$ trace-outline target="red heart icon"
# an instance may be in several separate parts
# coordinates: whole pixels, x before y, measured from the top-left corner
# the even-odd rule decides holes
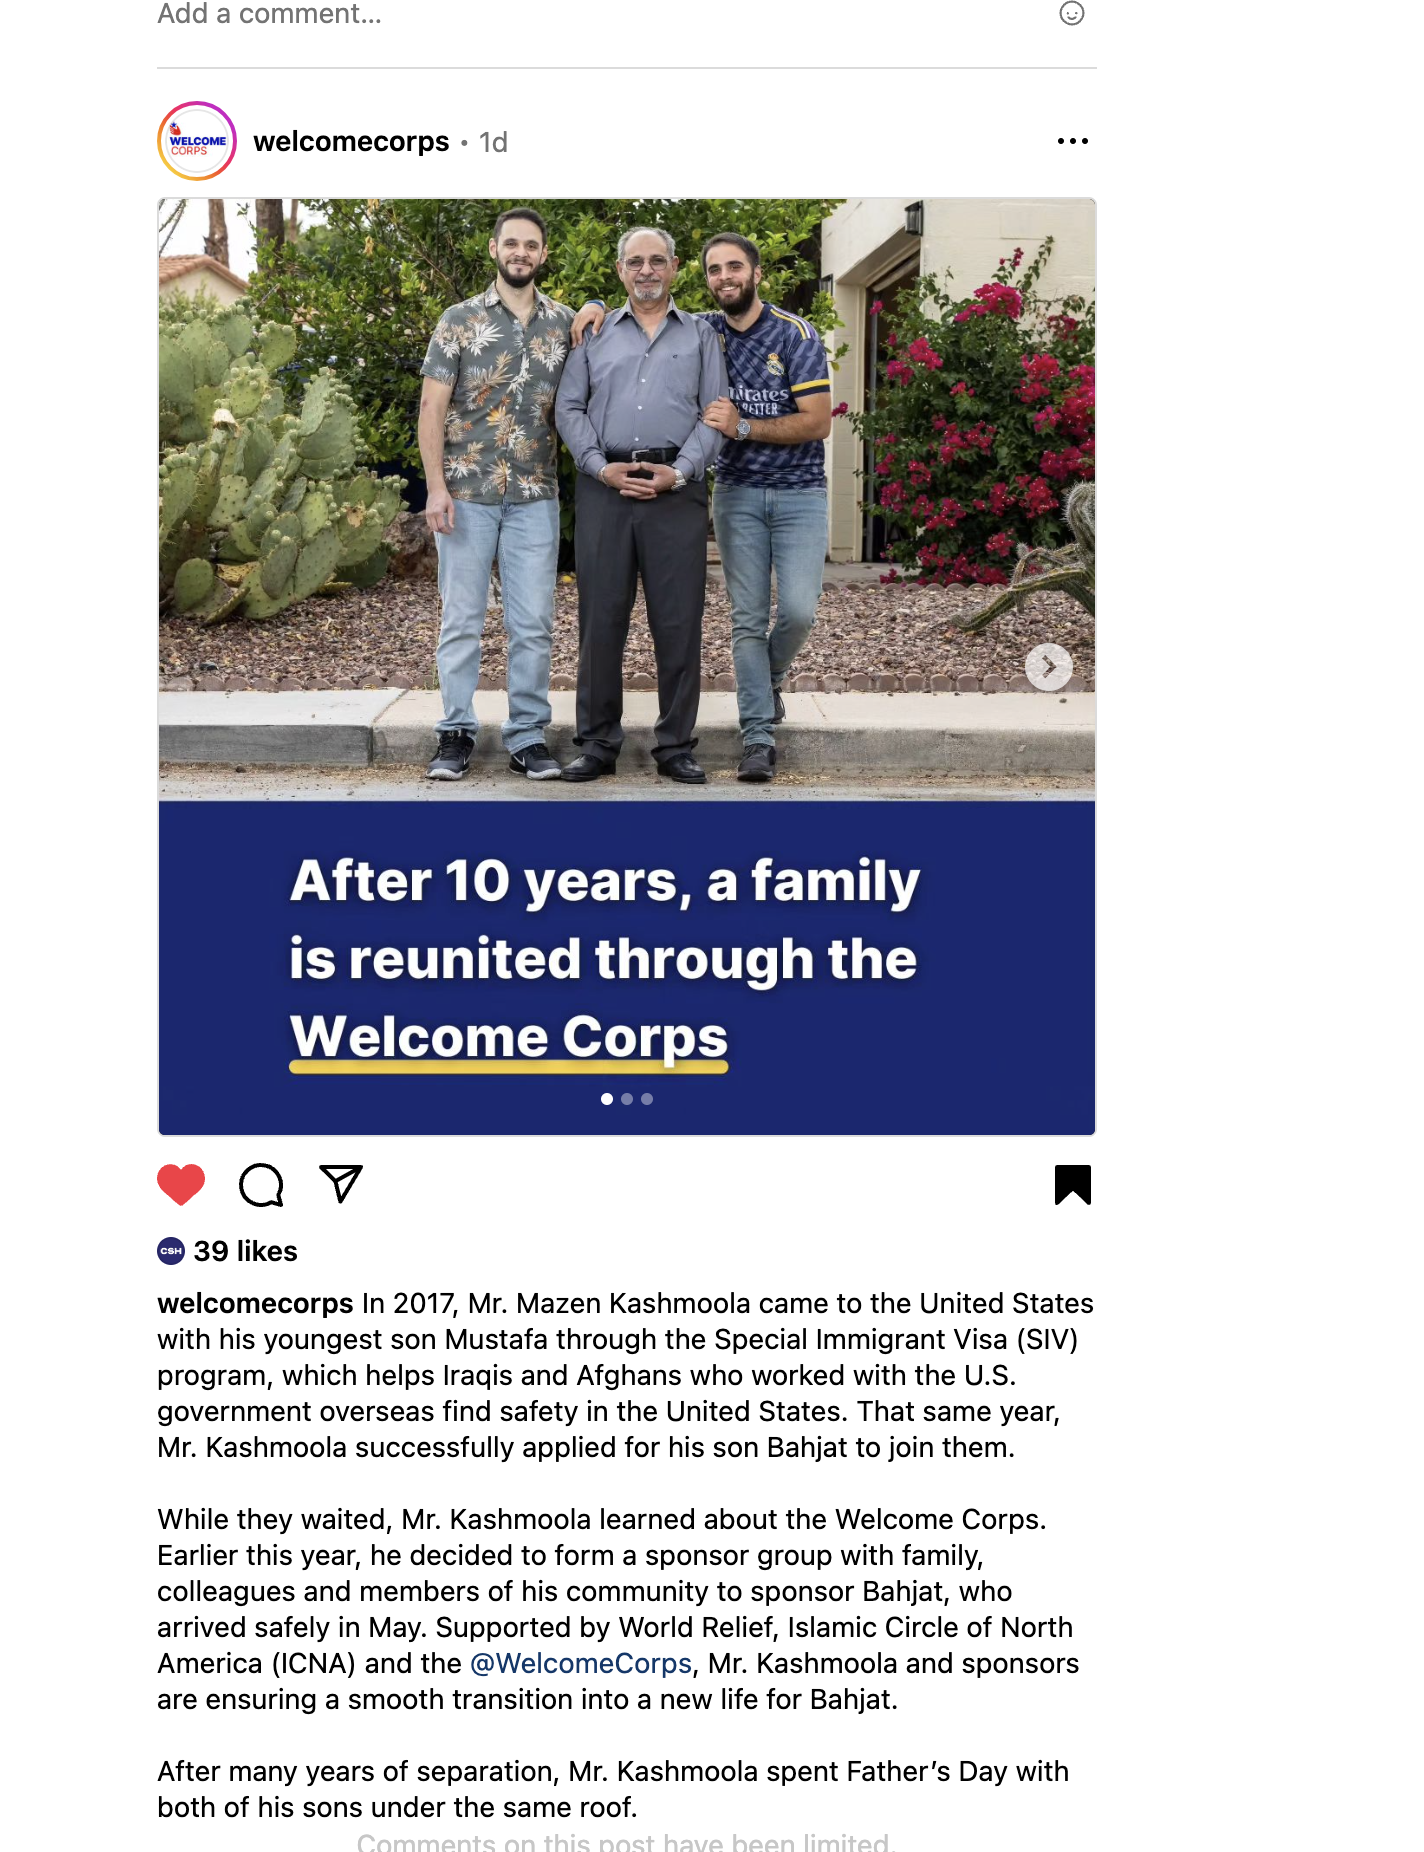
[[[167,1164],[157,1172],[157,1181],[160,1189],[180,1206],[185,1204],[203,1188],[205,1181],[205,1174],[199,1165],[191,1164],[180,1167],[174,1164]]]

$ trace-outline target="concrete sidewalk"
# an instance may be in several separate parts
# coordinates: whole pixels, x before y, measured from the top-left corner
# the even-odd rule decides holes
[[[787,769],[814,775],[929,771],[961,778],[1048,777],[1089,778],[1094,772],[1095,695],[1091,694],[788,694],[786,720],[778,730],[778,760]],[[286,766],[423,766],[432,754],[441,700],[436,692],[371,690],[324,693],[160,693],[160,759],[166,763]],[[741,753],[734,694],[710,693],[700,699],[697,756],[710,772],[734,767]],[[637,691],[626,696],[624,767],[648,767],[657,696]],[[476,764],[503,762],[499,730],[508,710],[503,692],[480,693]],[[547,743],[564,760],[573,757],[574,695],[556,691]]]

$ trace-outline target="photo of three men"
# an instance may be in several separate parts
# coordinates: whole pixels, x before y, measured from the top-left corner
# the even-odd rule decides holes
[[[424,358],[418,441],[427,480],[426,522],[437,542],[441,614],[437,660],[443,712],[427,777],[455,781],[468,771],[478,726],[474,706],[492,572],[497,563],[508,643],[506,747],[511,771],[532,779],[586,783],[614,773],[623,743],[623,658],[637,590],[643,589],[655,659],[658,705],[653,754],[658,773],[678,785],[707,783],[695,754],[707,564],[708,470],[716,465],[711,517],[728,590],[741,745],[738,780],[763,784],[774,778],[782,682],[813,625],[827,549],[825,446],[832,418],[830,363],[818,331],[802,317],[761,299],[758,246],[734,230],[713,231],[699,255],[715,310],[690,315],[672,299],[680,260],[672,235],[657,227],[631,226],[618,238],[617,271],[627,299],[572,308],[543,295],[536,282],[549,253],[545,221],[534,207],[501,212],[488,243],[496,274],[488,289],[443,313]],[[579,636],[574,760],[562,766],[546,745],[559,545],[558,446],[561,439],[577,467],[575,547]]]

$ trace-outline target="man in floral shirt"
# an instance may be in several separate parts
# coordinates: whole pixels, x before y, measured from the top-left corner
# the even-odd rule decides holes
[[[535,779],[557,779],[562,771],[545,744],[559,538],[555,396],[567,355],[572,311],[540,293],[534,282],[547,256],[546,224],[533,208],[519,208],[500,214],[488,246],[498,274],[488,290],[447,310],[431,338],[424,366],[418,437],[428,486],[426,521],[437,542],[442,618],[437,660],[444,709],[428,777],[458,780],[468,768],[478,726],[473,707],[492,567],[498,559],[508,648],[508,718],[502,730],[510,770]]]

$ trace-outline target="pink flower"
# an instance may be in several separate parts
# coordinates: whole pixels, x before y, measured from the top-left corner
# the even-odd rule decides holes
[[[1017,320],[1022,313],[1023,306],[1021,294],[1011,286],[994,283],[982,286],[974,291],[975,302],[954,317],[955,322],[964,322],[974,317],[995,314],[1001,315],[1008,319]]]

